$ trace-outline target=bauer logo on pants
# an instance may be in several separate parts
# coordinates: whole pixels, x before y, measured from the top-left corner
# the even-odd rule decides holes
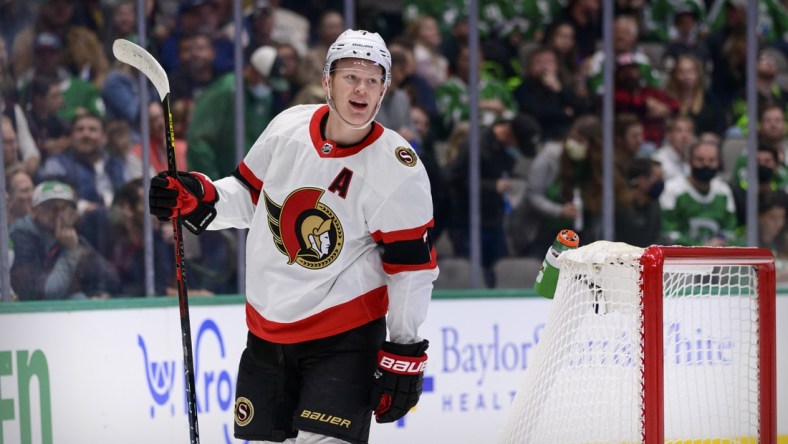
[[[306,269],[322,269],[334,262],[341,251],[344,241],[343,229],[340,222],[333,211],[319,200],[325,191],[317,188],[301,188],[289,194],[281,205],[277,204],[264,192],[265,204],[268,215],[268,224],[273,236],[274,242],[280,252],[287,256],[288,264],[296,263]]]
[[[245,426],[249,424],[253,418],[254,414],[254,408],[250,400],[244,397],[240,397],[236,399],[235,410],[235,421],[237,425],[241,427]]]

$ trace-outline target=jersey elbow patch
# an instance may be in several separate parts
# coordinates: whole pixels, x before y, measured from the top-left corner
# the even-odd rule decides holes
[[[389,243],[383,242],[379,242],[383,248],[382,258],[384,270],[387,274],[395,274],[400,272],[430,269],[434,269],[437,265],[436,255],[431,236],[431,229],[426,229],[421,236],[415,239],[394,241]]]
[[[244,185],[248,190],[250,194],[250,197],[254,205],[257,205],[262,187],[263,183],[260,179],[256,177],[254,173],[248,168],[242,160],[232,175]]]

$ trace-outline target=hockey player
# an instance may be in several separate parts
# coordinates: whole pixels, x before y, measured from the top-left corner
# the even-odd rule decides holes
[[[246,293],[247,346],[240,360],[235,409],[235,437],[246,440],[299,443],[367,443],[372,413],[380,423],[397,421],[416,405],[420,396],[428,342],[417,335],[424,319],[438,269],[430,232],[433,224],[429,183],[424,168],[406,139],[373,121],[391,80],[391,58],[379,34],[347,29],[327,52],[322,82],[327,104],[294,106],[275,117],[231,176],[212,182],[203,174],[179,172],[177,180],[162,173],[151,180],[150,203],[152,214],[168,220],[179,210],[188,229],[198,234],[205,229],[248,228]]]

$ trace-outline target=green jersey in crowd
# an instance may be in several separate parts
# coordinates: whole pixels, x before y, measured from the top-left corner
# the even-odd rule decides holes
[[[660,205],[662,209],[662,226],[663,234],[676,245],[697,246],[703,245],[709,240],[716,237],[724,238],[728,245],[736,245],[740,243],[736,235],[737,223],[734,200],[731,189],[725,182],[718,178],[712,179],[710,183],[710,191],[706,194],[702,194],[694,188],[687,177],[677,177],[666,184],[665,189],[660,197]]]

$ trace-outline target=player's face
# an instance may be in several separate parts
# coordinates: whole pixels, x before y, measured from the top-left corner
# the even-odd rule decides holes
[[[364,59],[340,59],[337,63],[329,78],[330,85],[324,84],[324,88],[330,86],[330,94],[337,110],[345,120],[354,125],[362,125],[371,119],[385,91],[383,73],[383,68]]]

